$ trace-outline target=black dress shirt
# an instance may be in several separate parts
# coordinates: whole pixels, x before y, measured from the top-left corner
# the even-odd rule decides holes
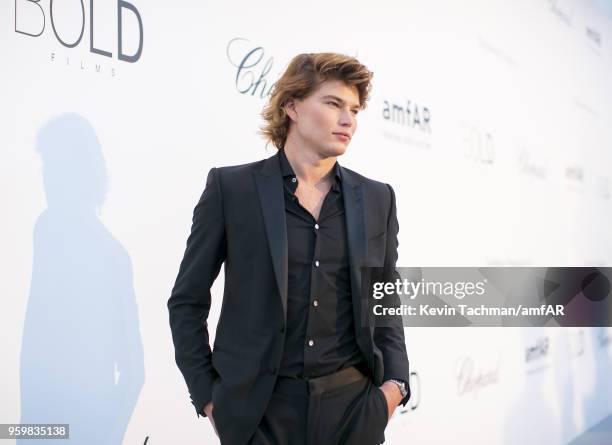
[[[288,289],[287,330],[283,355],[279,372],[280,376],[297,378],[327,375],[350,366],[363,365],[364,358],[355,340],[345,216],[341,185],[341,172],[337,162],[334,166],[334,182],[323,202],[318,221],[299,202],[295,194],[299,182],[282,149],[279,156],[283,178],[288,244]]]

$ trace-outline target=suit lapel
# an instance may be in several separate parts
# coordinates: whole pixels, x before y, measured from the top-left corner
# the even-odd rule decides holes
[[[284,321],[286,321],[287,307],[288,258],[287,235],[282,177],[277,153],[264,161],[262,169],[254,174],[265,225],[266,234],[282,305]]]
[[[366,238],[363,187],[354,176],[351,172],[341,167],[342,171],[342,187],[345,211],[351,282],[351,293],[353,305],[353,311],[355,327],[358,343],[362,338],[359,334],[365,325],[366,320],[362,320],[362,316],[368,313],[367,308],[367,300],[362,301],[361,294],[361,287],[362,283],[361,274],[361,267],[365,264],[364,260],[366,255]]]

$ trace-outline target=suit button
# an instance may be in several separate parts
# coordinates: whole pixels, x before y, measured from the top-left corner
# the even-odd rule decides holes
[[[283,326],[281,326],[279,330],[281,332],[279,333],[284,333],[285,331],[285,327]]]
[[[270,373],[274,375],[275,373],[276,375],[277,369],[276,367],[271,367],[269,371],[270,371]]]

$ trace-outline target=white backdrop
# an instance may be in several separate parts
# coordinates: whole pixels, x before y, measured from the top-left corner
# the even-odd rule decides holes
[[[350,1],[290,4],[281,1],[239,2],[134,0],[130,2],[63,0],[41,1],[15,0],[0,5],[0,89],[0,208],[4,209],[0,234],[0,292],[5,301],[0,316],[0,423],[71,421],[73,443],[119,444],[216,443],[207,419],[197,419],[174,359],[166,306],[190,229],[192,212],[211,167],[248,162],[273,155],[256,132],[267,93],[290,59],[299,52],[337,51],[356,56],[375,73],[372,100],[359,118],[359,128],[341,164],[395,186],[400,226],[399,266],[477,266],[481,265],[610,266],[612,262],[612,173],[612,3],[592,0]],[[564,444],[612,412],[612,329],[505,328],[444,329],[405,328],[415,394],[408,408],[397,411],[387,429],[387,443]],[[221,302],[223,274],[213,287],[212,336]],[[134,61],[119,59],[119,11],[123,54]]]

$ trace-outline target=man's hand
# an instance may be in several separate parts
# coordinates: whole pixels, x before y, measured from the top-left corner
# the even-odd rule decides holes
[[[394,411],[402,400],[402,396],[401,392],[399,388],[395,383],[390,381],[386,381],[379,387],[385,396],[387,404],[389,416],[388,421],[393,416]]]
[[[219,437],[219,435],[217,431],[213,416],[212,417],[213,409],[213,405],[212,401],[205,405],[205,406],[203,410],[205,415],[208,417],[212,425],[216,435]]]

